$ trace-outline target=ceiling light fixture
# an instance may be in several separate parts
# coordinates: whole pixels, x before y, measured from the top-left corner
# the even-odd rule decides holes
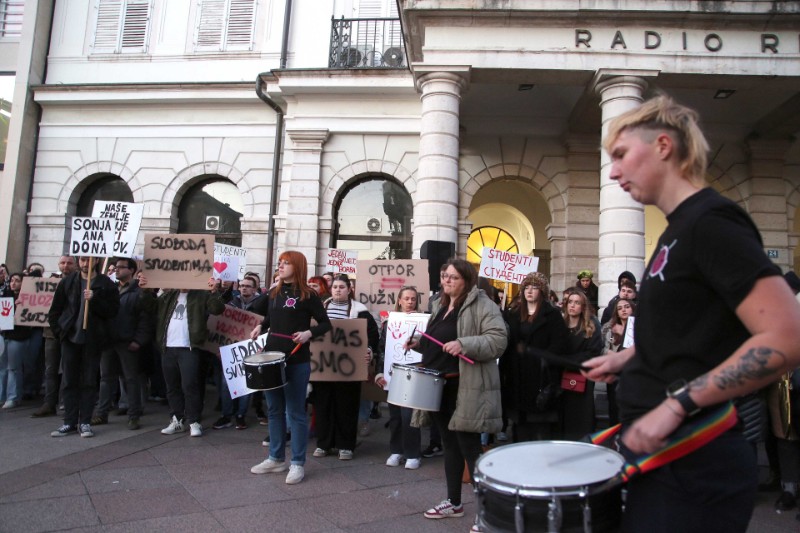
[[[717,90],[713,98],[716,99],[726,99],[732,96],[736,91],[735,89],[721,89]]]

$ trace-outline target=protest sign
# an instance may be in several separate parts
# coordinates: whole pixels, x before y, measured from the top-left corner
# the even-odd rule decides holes
[[[312,340],[310,344],[311,358],[311,372],[310,381],[365,381],[368,377],[368,365],[366,361],[368,344],[366,329],[366,319],[333,319],[332,324],[332,329],[323,336]]]
[[[107,201],[95,200],[93,208],[92,217],[113,219],[115,236],[113,246],[113,255],[119,257],[133,257],[145,205],[127,202]]]
[[[237,308],[227,304],[222,314],[218,315],[210,315],[207,321],[207,326],[209,333],[207,340],[202,349],[212,353],[218,353],[219,347],[249,339],[253,329],[262,323],[264,316]]]
[[[538,268],[539,258],[535,257],[512,253],[487,247],[483,247],[482,256],[479,271],[479,276],[482,277],[510,283],[520,284],[529,273],[536,272]]]
[[[2,297],[0,300],[0,330],[10,330],[14,329],[15,322],[14,303],[14,297]]]
[[[14,324],[19,326],[42,327],[48,327],[48,315],[56,289],[60,280],[55,278],[46,278],[24,277],[18,298],[19,304],[14,315]]]
[[[238,261],[238,275],[237,280],[243,279],[247,271],[247,259],[246,261],[247,250],[244,248],[232,245],[225,244],[214,242],[214,262],[216,263],[227,257],[236,257]]]
[[[634,327],[635,317],[632,316],[627,319],[624,334],[622,345],[623,348],[627,348],[634,345]]]
[[[81,256],[96,257],[114,257],[114,239],[115,233],[113,228],[114,220],[105,218],[79,217],[72,217],[70,226],[71,230],[70,255],[77,257]]]
[[[229,345],[219,347],[223,370],[223,374],[226,380],[231,398],[233,399],[247,395],[253,392],[258,392],[246,386],[244,359],[249,355],[263,351],[268,335],[266,333],[261,335],[254,340],[247,340]]]
[[[356,264],[358,252],[354,251],[335,249],[330,249],[327,258],[326,271],[337,273],[347,274],[350,276],[355,276],[357,271]]]
[[[213,266],[213,278],[223,281],[230,281],[234,282],[239,280],[239,257],[235,256],[215,256],[215,260]]]
[[[384,311],[394,311],[397,298],[400,289],[405,286],[415,287],[420,295],[419,309],[426,309],[429,296],[428,260],[360,260],[356,262],[359,275],[356,285],[355,298],[366,306],[378,320],[379,312]]]
[[[425,331],[430,315],[425,313],[411,313],[393,312],[389,314],[386,332],[386,341],[384,355],[384,366],[381,370],[387,383],[384,389],[388,391],[388,385],[391,380],[391,368],[394,363],[406,365],[422,362],[422,354],[413,350],[406,352],[403,345],[413,332],[418,337]]]
[[[212,276],[214,255],[214,236],[205,234],[164,234],[146,233],[144,241],[144,264],[143,273],[147,279],[148,286],[166,289],[208,289],[208,281]]]

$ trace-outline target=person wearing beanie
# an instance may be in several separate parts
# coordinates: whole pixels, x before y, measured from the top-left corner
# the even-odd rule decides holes
[[[600,321],[602,325],[606,324],[611,318],[617,302],[621,299],[628,299],[636,303],[636,285],[637,281],[635,275],[628,271],[623,271],[618,277],[618,294],[611,298],[604,310]],[[623,283],[626,279],[629,282],[625,284],[630,290],[623,290]],[[632,289],[633,294],[630,293]]]
[[[580,271],[577,276],[577,280],[576,287],[582,289],[586,295],[589,303],[594,313],[597,314],[598,310],[598,287],[593,281],[593,274],[591,270],[586,269]]]

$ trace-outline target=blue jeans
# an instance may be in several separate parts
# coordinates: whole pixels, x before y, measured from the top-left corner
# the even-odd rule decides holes
[[[243,418],[246,414],[250,403],[250,396],[241,396],[234,399],[232,398],[228,388],[227,381],[224,376],[222,365],[220,361],[216,359],[214,369],[214,380],[220,397],[221,407],[221,416],[230,418],[234,416]]]
[[[285,459],[286,431],[286,422],[287,414],[292,435],[291,442],[291,464],[298,465],[305,465],[308,434],[308,425],[305,404],[307,387],[310,375],[310,363],[286,365],[286,374],[287,384],[280,389],[265,391],[268,404],[268,426],[270,439],[269,446],[269,458],[282,463]]]
[[[18,401],[23,391],[24,380],[23,375],[23,369],[24,361],[27,356],[28,352],[35,350],[38,352],[41,346],[41,332],[25,340],[18,340],[4,339],[5,348],[0,355],[0,401]]]

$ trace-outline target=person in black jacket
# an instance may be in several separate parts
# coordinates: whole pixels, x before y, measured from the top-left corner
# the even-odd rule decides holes
[[[142,414],[142,379],[141,350],[152,340],[154,333],[154,322],[152,313],[148,312],[142,300],[143,292],[134,278],[137,268],[136,261],[130,258],[119,258],[114,263],[121,307],[114,321],[113,334],[113,344],[102,353],[100,365],[101,378],[100,385],[100,399],[95,415],[92,419],[92,425],[107,424],[112,401],[112,392],[121,373],[124,379],[128,398],[128,428],[132,430],[140,429],[139,419]]]
[[[62,437],[79,431],[82,437],[94,437],[91,425],[92,411],[97,399],[98,391],[97,378],[101,353],[113,340],[111,329],[119,308],[119,293],[113,282],[106,276],[99,273],[99,263],[95,262],[90,286],[87,287],[90,257],[80,257],[78,261],[79,270],[63,279],[56,290],[48,317],[53,333],[61,342],[63,378],[63,397],[65,409],[64,424],[50,434],[54,437]],[[85,310],[88,305],[88,326],[83,328]]]

